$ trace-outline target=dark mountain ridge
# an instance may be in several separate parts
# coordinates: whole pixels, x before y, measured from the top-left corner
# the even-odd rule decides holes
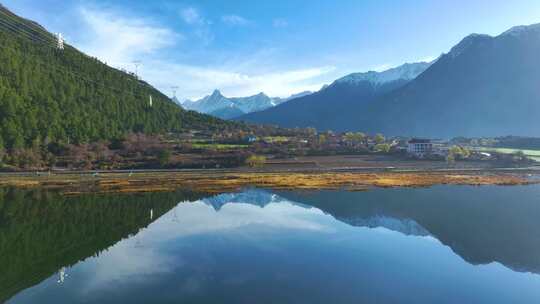
[[[428,136],[435,137],[516,135],[529,136],[537,135],[540,126],[536,118],[540,113],[540,62],[537,55],[540,51],[540,29],[537,25],[528,27],[519,27],[519,32],[511,30],[495,37],[484,35],[471,35],[465,38],[447,54],[443,55],[431,67],[410,83],[369,105],[365,110],[366,114],[358,122],[358,127],[367,131],[376,131],[394,135]]]
[[[380,132],[390,135],[433,137],[449,137],[463,136],[470,137],[515,135],[522,136],[537,136],[540,129],[540,124],[537,119],[540,115],[540,61],[537,56],[540,52],[540,24],[515,27],[495,37],[475,34],[466,37],[446,54],[441,56],[416,78],[372,98],[361,99],[361,95],[344,98],[347,94],[340,91],[330,95],[319,95],[315,103],[311,103],[309,99],[291,101],[290,104],[297,104],[295,111],[303,111],[298,114],[287,114],[285,106],[241,117],[247,121],[292,126],[312,126],[321,130],[330,129],[340,131],[362,131],[372,133]],[[344,105],[335,111],[336,105]]]
[[[403,86],[428,67],[430,63],[407,64],[382,72],[354,73],[337,80],[330,85],[313,94],[294,99],[270,109],[242,116],[238,120],[268,124],[275,124],[285,127],[315,127],[319,129],[346,130],[355,128],[356,119],[348,120],[343,120],[343,115],[347,113],[357,115],[361,115],[363,109],[375,99]]]

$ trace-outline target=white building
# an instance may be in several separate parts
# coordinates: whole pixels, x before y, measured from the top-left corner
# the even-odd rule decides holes
[[[414,156],[419,158],[423,158],[433,152],[433,143],[428,139],[411,139],[408,143],[407,149],[407,153]]]

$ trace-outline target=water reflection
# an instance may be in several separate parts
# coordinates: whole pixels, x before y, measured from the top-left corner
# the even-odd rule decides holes
[[[355,226],[382,227],[412,235],[432,235],[449,247],[471,264],[486,264],[497,262],[518,271],[540,273],[540,186],[510,187],[462,187],[436,187],[429,189],[396,189],[376,190],[363,193],[326,191],[315,193],[301,193],[285,192],[280,194],[288,199],[312,205],[333,216],[337,219]]]
[[[36,284],[57,272],[60,283],[65,281],[65,266],[70,266],[91,256],[99,257],[103,250],[146,227],[152,220],[151,210],[155,210],[157,216],[160,216],[172,208],[179,202],[187,198],[196,199],[201,196],[185,192],[162,194],[154,194],[123,196],[89,195],[81,197],[67,197],[44,191],[24,191],[4,188],[0,193],[0,303],[19,291]]]
[[[65,199],[70,201],[55,207],[56,198],[40,205],[43,224],[35,224],[52,243],[64,233],[84,223],[83,234],[69,233],[71,243],[83,243],[95,234],[110,241],[96,244],[69,259],[60,259],[33,281],[26,280],[15,292],[25,289],[9,300],[13,303],[83,302],[100,303],[132,302],[137,303],[274,303],[278,302],[297,303],[412,303],[530,303],[540,301],[540,276],[515,270],[538,272],[539,223],[533,220],[540,214],[538,203],[539,186],[526,187],[437,187],[429,189],[402,189],[355,192],[328,191],[305,193],[252,190],[203,198],[196,195],[170,194],[118,197]],[[30,213],[17,211],[15,206],[3,204],[0,218],[26,219]],[[77,225],[47,229],[45,223],[55,227],[59,219],[69,215],[78,218]],[[13,222],[0,229],[0,241],[17,231]],[[25,258],[29,253],[24,253],[18,264],[36,265]],[[61,273],[52,274],[65,266],[70,266]],[[62,208],[74,208],[67,214]],[[59,274],[64,278],[58,285]]]

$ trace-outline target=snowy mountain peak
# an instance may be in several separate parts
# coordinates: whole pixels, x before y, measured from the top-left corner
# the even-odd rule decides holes
[[[452,48],[448,54],[453,58],[457,57],[463,53],[466,50],[477,43],[481,43],[487,41],[500,37],[520,37],[520,36],[533,33],[540,34],[540,23],[536,24],[517,26],[513,27],[496,37],[491,36],[486,34],[470,34],[460,41],[457,45]]]
[[[291,99],[271,98],[262,92],[252,96],[246,97],[224,97],[220,91],[216,89],[212,94],[196,101],[187,101],[183,103],[184,108],[191,110],[216,116],[221,118],[228,119],[240,116],[244,114],[265,110],[266,109],[277,105]]]
[[[412,80],[425,71],[430,65],[430,63],[424,62],[420,62],[418,63],[407,63],[397,67],[381,72],[370,71],[361,73],[354,73],[344,77],[335,81],[335,83],[346,83],[353,84],[363,82],[369,82],[375,85],[380,85],[394,81],[399,80]]]
[[[470,34],[463,39],[455,46],[450,50],[449,55],[453,58],[454,58],[462,54],[463,52],[476,43],[488,40],[493,39],[493,37],[485,34]]]
[[[222,93],[219,91],[221,90],[215,89],[211,95],[209,96],[214,98],[219,97],[223,97]]]
[[[540,23],[536,23],[538,24],[525,25],[512,27],[512,28],[506,31],[499,36],[519,36],[528,33],[536,32],[539,33],[540,31]]]

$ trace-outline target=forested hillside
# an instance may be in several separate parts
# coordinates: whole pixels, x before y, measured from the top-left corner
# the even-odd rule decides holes
[[[0,5],[0,147],[9,149],[26,147],[49,142],[71,143],[75,144],[116,138],[130,132],[160,133],[188,129],[210,129],[233,128],[237,125],[205,115],[183,110],[166,96],[134,76],[112,68],[68,45],[62,50],[57,49],[54,36],[35,23],[16,16]]]

